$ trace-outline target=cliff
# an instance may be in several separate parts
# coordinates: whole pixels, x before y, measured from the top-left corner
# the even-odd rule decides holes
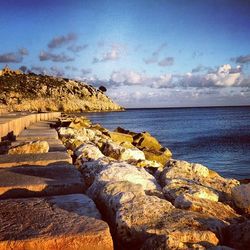
[[[114,102],[100,90],[98,90],[92,86],[83,82],[61,78],[49,76],[30,74],[17,74],[13,71],[0,75],[0,109],[7,109],[9,112],[14,111],[56,111],[71,112],[94,111],[110,111],[123,110],[123,108]]]

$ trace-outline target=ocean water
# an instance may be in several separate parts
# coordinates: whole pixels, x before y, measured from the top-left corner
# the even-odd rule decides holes
[[[163,146],[170,148],[173,154],[173,158],[185,160],[200,163],[216,171],[225,177],[235,178],[239,179],[250,178],[250,107],[212,107],[207,108],[186,108],[152,109],[130,109],[124,112],[90,113],[86,115],[94,122],[102,124],[105,127],[112,130],[119,126],[136,132],[147,131],[157,138]]]

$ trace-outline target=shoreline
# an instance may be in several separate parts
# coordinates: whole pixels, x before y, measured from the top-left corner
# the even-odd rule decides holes
[[[176,160],[171,158],[172,154],[169,149],[163,148],[156,139],[146,132],[140,133],[135,133],[119,127],[114,131],[110,131],[99,124],[94,124],[85,117],[60,119],[58,130],[59,136],[73,159],[73,163],[81,173],[86,183],[86,194],[93,199],[101,213],[110,226],[112,236],[118,247],[137,247],[145,249],[149,249],[155,246],[148,234],[143,230],[145,226],[153,230],[154,219],[145,211],[151,206],[155,207],[156,217],[162,221],[161,231],[167,230],[168,237],[174,237],[169,227],[173,227],[175,232],[188,225],[187,230],[193,241],[201,247],[224,244],[231,247],[242,244],[246,243],[226,242],[232,228],[238,226],[240,220],[247,221],[248,212],[239,205],[238,189],[247,185],[241,185],[237,180],[224,178],[215,172],[200,164]],[[208,220],[213,219],[216,224],[231,220],[227,226],[219,226],[218,231],[214,230],[212,224],[201,224],[195,229],[189,220],[189,216],[202,220]],[[177,211],[181,211],[182,223],[171,225],[161,216],[165,213],[171,214],[171,218],[175,218]],[[184,249],[179,247],[191,243],[183,242],[178,238],[178,247],[176,242],[168,243],[168,248]],[[204,233],[205,228],[207,228],[207,243],[203,245],[200,238]],[[130,215],[135,217],[135,222],[127,221]],[[224,235],[219,235],[226,227],[228,232]],[[179,231],[180,237],[187,237],[184,232]],[[160,211],[158,206],[162,206],[166,208]],[[141,214],[137,219],[136,215],[139,210]],[[141,242],[141,237],[149,240]],[[153,238],[160,240],[156,234]],[[144,218],[147,222],[146,226],[143,222]],[[123,232],[127,235],[124,239]],[[133,231],[135,226],[137,233]],[[138,221],[143,224],[138,225]],[[135,206],[138,211],[134,210]]]

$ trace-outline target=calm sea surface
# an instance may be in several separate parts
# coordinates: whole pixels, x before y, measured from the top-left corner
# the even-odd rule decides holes
[[[124,112],[92,113],[86,114],[92,121],[97,122],[109,129],[114,129],[118,126],[137,132],[144,131],[148,131],[154,136],[166,147],[170,148],[173,153],[173,158],[186,160],[192,162],[198,162],[218,172],[225,177],[231,177],[241,179],[246,178],[250,178],[250,107],[216,107],[212,108],[182,108],[160,109],[131,109]]]

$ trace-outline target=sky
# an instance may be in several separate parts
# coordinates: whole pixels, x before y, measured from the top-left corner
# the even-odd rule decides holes
[[[107,88],[107,95],[126,108],[147,107],[169,107],[237,105],[250,105],[250,0],[103,0],[56,0],[52,1],[44,0],[0,0],[0,68],[7,64],[12,68],[16,69],[20,68],[27,71],[75,79],[84,81],[96,87],[102,85]]]

